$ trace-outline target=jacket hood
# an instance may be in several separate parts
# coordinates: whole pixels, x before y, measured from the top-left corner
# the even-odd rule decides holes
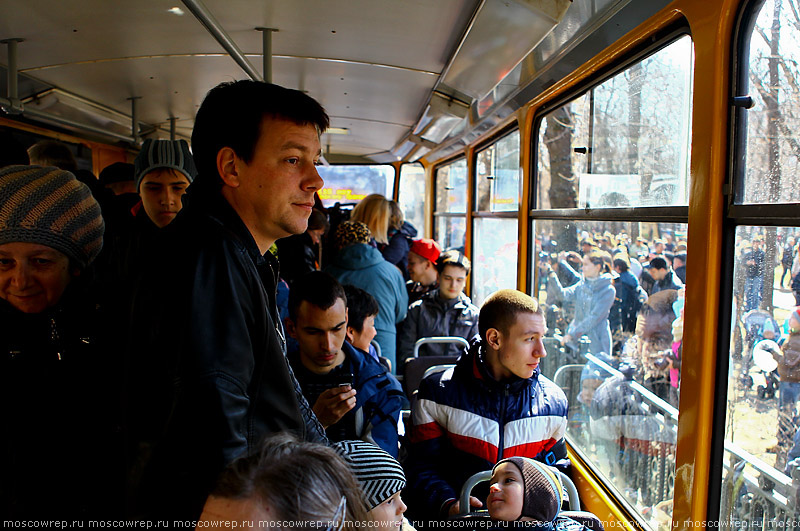
[[[612,284],[612,279],[611,275],[607,273],[604,273],[594,279],[585,279],[585,283],[590,286],[593,293],[600,291],[606,288]]]
[[[411,224],[407,221],[404,221],[401,227],[400,226],[399,232],[407,237],[412,239],[416,237],[418,233],[417,229]]]
[[[620,274],[617,280],[622,283],[634,289],[638,284],[638,283],[634,275],[629,271],[627,271],[621,274]]]
[[[385,261],[382,255],[378,249],[369,245],[358,243],[349,246],[339,251],[333,261],[333,264],[344,269],[353,270],[360,270],[380,263]]]

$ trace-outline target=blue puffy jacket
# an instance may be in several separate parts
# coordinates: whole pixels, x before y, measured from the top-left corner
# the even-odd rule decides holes
[[[536,370],[530,379],[513,378],[498,382],[492,377],[479,353],[481,342],[477,341],[458,361],[455,368],[431,375],[423,380],[412,408],[412,442],[406,468],[408,479],[408,495],[414,499],[418,517],[431,518],[442,516],[457,497],[465,480],[477,472],[491,469],[502,458],[520,456],[533,458],[563,467],[569,465],[562,441],[566,430],[568,406],[565,392]]]
[[[327,434],[330,440],[336,442],[355,438],[376,444],[394,457],[398,457],[398,423],[404,397],[400,383],[376,360],[367,354],[357,349],[345,341],[342,348],[345,354],[345,360],[341,366],[342,370],[353,374],[353,388],[357,390],[355,407],[346,413],[340,421],[327,429]],[[319,395],[319,390],[314,394],[310,394],[307,384],[308,370],[303,367],[297,351],[292,351],[288,356],[305,395],[312,407]]]

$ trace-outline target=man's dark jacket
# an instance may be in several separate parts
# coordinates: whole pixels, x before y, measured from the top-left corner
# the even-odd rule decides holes
[[[220,471],[238,456],[254,454],[265,435],[289,430],[310,441],[327,441],[322,428],[301,393],[285,356],[285,337],[276,306],[277,261],[269,252],[262,256],[252,236],[232,207],[215,191],[207,191],[194,185],[179,216],[165,229],[135,297],[132,320],[132,342],[128,374],[132,395],[131,431],[137,457],[134,470],[145,470],[135,503],[139,514],[196,519]]]

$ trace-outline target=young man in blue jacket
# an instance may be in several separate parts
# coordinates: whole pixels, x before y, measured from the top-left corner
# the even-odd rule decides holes
[[[515,456],[528,457],[562,467],[569,465],[563,438],[566,429],[568,405],[564,391],[540,374],[539,362],[546,354],[542,340],[546,330],[543,310],[533,298],[516,290],[501,290],[489,297],[480,309],[479,324],[480,339],[458,361],[455,368],[431,375],[423,380],[412,408],[411,447],[406,469],[409,477],[409,506],[415,510],[414,518],[441,518],[459,513],[458,494],[465,480],[477,472],[491,469],[501,459]],[[471,505],[478,506],[482,504],[477,498],[471,498]]]
[[[358,439],[376,444],[396,458],[398,454],[398,425],[403,393],[400,385],[377,360],[358,350],[345,341],[348,323],[347,299],[343,287],[329,274],[322,272],[312,272],[301,277],[293,284],[289,297],[289,318],[286,323],[288,333],[297,340],[298,350],[289,352],[289,359],[304,394],[331,441],[340,441]]]

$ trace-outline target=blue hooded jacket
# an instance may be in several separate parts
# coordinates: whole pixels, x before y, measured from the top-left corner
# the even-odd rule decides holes
[[[376,339],[381,348],[381,354],[390,360],[394,374],[396,371],[396,325],[405,318],[408,306],[408,296],[403,278],[398,268],[385,260],[379,250],[366,244],[357,243],[341,249],[330,265],[323,270],[332,275],[342,284],[349,284],[363,289],[375,297],[379,305],[379,312],[375,319],[377,334]]]

